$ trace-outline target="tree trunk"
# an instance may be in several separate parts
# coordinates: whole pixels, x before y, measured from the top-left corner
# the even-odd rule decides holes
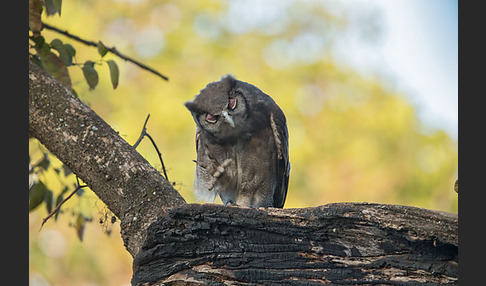
[[[37,139],[83,180],[121,221],[121,234],[127,249],[134,258],[134,272],[132,281],[134,285],[265,285],[273,284],[290,285],[339,284],[387,284],[414,285],[457,284],[458,252],[457,215],[404,206],[372,204],[332,204],[314,208],[292,209],[255,209],[214,205],[187,204],[169,182],[92,110],[38,66],[29,61],[29,134]]]

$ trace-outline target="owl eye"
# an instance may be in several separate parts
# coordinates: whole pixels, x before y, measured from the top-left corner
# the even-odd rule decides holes
[[[237,103],[237,99],[235,98],[229,98],[228,108],[231,110],[235,109]]]
[[[213,115],[209,113],[207,113],[205,117],[206,121],[210,123],[215,123],[217,120],[218,119],[217,116]]]

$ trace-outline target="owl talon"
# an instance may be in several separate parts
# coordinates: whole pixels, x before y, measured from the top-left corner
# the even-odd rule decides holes
[[[226,206],[238,206],[236,203],[231,200],[230,200],[226,202],[225,205]]]

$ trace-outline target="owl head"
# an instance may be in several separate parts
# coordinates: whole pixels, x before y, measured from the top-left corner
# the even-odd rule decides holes
[[[264,106],[264,98],[272,100],[271,98],[263,93],[260,89],[250,84],[237,80],[228,74],[219,81],[210,83],[192,100],[185,103],[186,108],[190,111],[198,127],[216,141],[237,139],[242,137],[251,136],[251,132],[258,128],[259,122],[258,116],[254,116],[257,111]]]

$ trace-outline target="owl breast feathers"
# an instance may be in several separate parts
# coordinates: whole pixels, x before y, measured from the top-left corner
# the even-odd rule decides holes
[[[213,199],[218,195],[224,204],[233,204],[252,207],[271,207],[282,208],[285,202],[288,186],[290,167],[288,151],[288,134],[285,115],[272,98],[253,85],[237,80],[230,75],[223,77],[220,81],[210,83],[191,101],[184,103],[191,113],[196,124],[196,149],[197,155],[194,188],[198,196]]]

